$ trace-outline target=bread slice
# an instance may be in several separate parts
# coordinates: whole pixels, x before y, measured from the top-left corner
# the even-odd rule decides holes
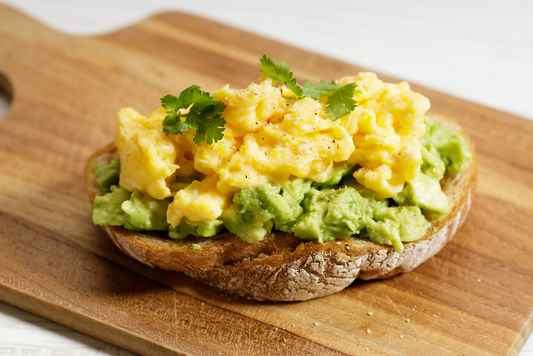
[[[322,243],[303,240],[291,234],[276,232],[269,233],[262,241],[252,244],[243,241],[234,234],[224,233],[211,238],[199,238],[191,237],[181,240],[175,240],[165,237],[166,233],[130,231],[122,227],[102,227],[116,245],[126,254],[151,267],[184,272],[190,277],[207,284],[224,293],[261,301],[302,301],[329,295],[342,290],[358,278],[366,280],[387,278],[403,272],[409,272],[440,251],[452,238],[465,219],[470,207],[476,181],[476,157],[473,142],[456,123],[445,117],[432,115],[431,119],[438,124],[451,127],[463,135],[472,152],[473,158],[468,169],[458,174],[445,176],[441,182],[442,189],[449,199],[450,213],[440,218],[420,240],[404,244],[404,253],[397,253],[392,246],[377,244],[367,239],[355,237]],[[116,157],[116,148],[112,143],[95,152],[88,161],[85,173],[87,190],[91,199],[103,194],[96,182],[96,169],[99,164],[105,165]],[[201,249],[193,249],[193,244],[201,245]]]

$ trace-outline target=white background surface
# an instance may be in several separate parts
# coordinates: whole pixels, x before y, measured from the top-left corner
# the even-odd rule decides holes
[[[57,30],[76,35],[96,35],[111,32],[130,25],[152,14],[167,11],[183,11],[192,13],[254,33],[400,78],[487,106],[533,120],[533,1],[529,0],[471,0],[425,1],[403,0],[364,1],[356,0],[303,1],[273,0],[258,2],[242,0],[203,0],[189,1],[150,0],[0,0],[0,2],[14,7]],[[0,302],[0,355],[108,355],[123,356],[131,353]],[[533,338],[530,339],[519,356],[533,356]],[[2,103],[0,99],[0,118],[2,114]]]

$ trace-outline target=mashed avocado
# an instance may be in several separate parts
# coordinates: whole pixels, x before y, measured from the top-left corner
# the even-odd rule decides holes
[[[210,237],[215,235],[221,231],[223,227],[223,221],[218,219],[206,221],[196,222],[190,221],[184,217],[179,225],[175,228],[169,227],[169,237],[176,239],[182,239],[188,236],[205,237]]]
[[[121,165],[118,159],[107,166],[97,168],[97,181],[102,191],[111,191],[105,195],[97,197],[94,202],[93,219],[96,225],[121,226],[134,230],[168,230],[170,238],[179,239],[189,236],[206,237],[214,236],[225,228],[245,241],[252,243],[259,241],[273,229],[294,234],[302,239],[315,240],[321,242],[353,236],[365,237],[377,243],[392,245],[398,253],[403,251],[403,242],[413,241],[423,237],[431,225],[422,212],[443,215],[449,212],[447,197],[442,191],[439,182],[446,173],[455,174],[467,168],[472,156],[462,136],[449,128],[441,127],[426,119],[427,131],[420,139],[422,163],[417,177],[405,184],[403,190],[391,199],[377,199],[375,194],[363,188],[353,179],[352,174],[359,167],[343,163],[334,168],[325,183],[316,183],[307,179],[297,178],[285,184],[264,183],[260,187],[243,189],[235,194],[231,204],[217,220],[191,221],[184,217],[174,229],[168,224],[166,214],[170,199],[158,200],[137,191],[132,193],[117,185]],[[179,190],[186,186],[194,179],[203,179],[203,177],[182,177],[170,184],[172,191]]]
[[[112,184],[110,187],[110,192],[102,196],[97,196],[94,201],[93,208],[93,221],[95,225],[108,226],[120,226],[124,225],[124,212],[121,208],[122,203],[129,200],[131,196],[131,193],[123,188]]]
[[[96,181],[100,189],[105,192],[109,192],[112,185],[118,185],[119,176],[120,172],[120,161],[117,157],[109,164],[105,166],[99,165],[96,171],[97,178]]]
[[[451,128],[438,126],[430,120],[426,118],[425,122],[426,126],[426,132],[424,136],[420,137],[419,141],[428,151],[440,156],[445,166],[445,172],[449,174],[455,174],[465,170],[468,166],[472,158],[472,154],[469,149],[463,137]]]
[[[131,194],[130,199],[125,201],[121,204],[121,208],[124,212],[124,227],[131,230],[168,230],[168,225],[166,217],[167,208],[171,201],[169,199],[161,200],[157,200],[146,194],[136,191]]]
[[[416,240],[424,235],[430,224],[424,217],[418,206],[390,206],[389,200],[377,200],[373,194],[366,190],[359,191],[355,188],[344,185],[334,188],[317,189],[311,186],[311,182],[297,179],[284,186],[274,186],[267,183],[256,189],[248,189],[236,195],[232,206],[224,212],[222,218],[228,230],[249,242],[258,242],[273,228],[277,230],[292,233],[303,239],[314,240],[321,242],[358,235],[369,238],[376,243],[393,245],[398,252],[403,251],[402,241]],[[291,209],[292,202],[299,209]],[[301,194],[292,195],[295,190]]]
[[[399,205],[408,205],[417,206],[426,211],[434,214],[441,215],[445,214],[449,212],[449,207],[447,197],[442,191],[439,183],[444,175],[445,169],[444,163],[438,154],[432,153],[423,146],[421,147],[423,162],[418,177],[411,181],[406,183],[403,190],[396,196],[392,199]]]

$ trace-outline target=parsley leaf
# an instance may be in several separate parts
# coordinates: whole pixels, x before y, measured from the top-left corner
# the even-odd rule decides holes
[[[318,100],[324,97],[328,97],[326,108],[326,112],[334,121],[347,115],[355,109],[357,103],[353,98],[354,93],[362,93],[358,90],[355,90],[356,85],[353,83],[341,86],[334,82],[329,82],[322,80],[317,84],[306,79],[303,86],[299,84],[291,71],[289,66],[284,62],[277,64],[275,60],[263,54],[259,64],[260,69],[259,73],[272,80],[284,84],[295,94],[300,98],[305,97],[310,97],[313,99]]]
[[[193,85],[180,93],[179,98],[172,95],[167,95],[161,99],[162,105],[166,110],[167,114],[163,122],[163,131],[169,134],[179,134],[184,132],[191,128],[197,130],[193,141],[198,145],[206,141],[209,145],[223,138],[224,126],[226,121],[221,114],[226,107],[224,103],[215,100],[206,92],[202,92],[199,86]],[[188,113],[180,113],[180,109],[186,109],[189,108]],[[185,118],[184,122],[181,118]]]

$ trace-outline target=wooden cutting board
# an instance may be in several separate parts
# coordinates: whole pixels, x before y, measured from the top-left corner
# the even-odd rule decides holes
[[[13,98],[10,111],[0,124],[0,300],[45,317],[137,353],[147,355],[466,355],[516,355],[533,329],[533,122],[413,85],[432,101],[432,111],[457,118],[474,139],[479,156],[479,183],[470,215],[452,242],[436,256],[410,273],[382,281],[357,282],[342,292],[328,297],[301,303],[261,303],[225,296],[180,274],[151,269],[123,255],[91,221],[91,205],[84,189],[83,166],[91,152],[111,141],[118,109],[129,105],[146,114],[160,106],[159,98],[168,93],[175,94],[194,83],[211,92],[226,84],[241,88],[258,79],[257,59],[264,54],[291,64],[297,78],[330,79],[359,72],[359,68],[186,14],[162,14],[120,32],[100,37],[73,37],[57,33],[8,8],[0,7],[0,84]]]

